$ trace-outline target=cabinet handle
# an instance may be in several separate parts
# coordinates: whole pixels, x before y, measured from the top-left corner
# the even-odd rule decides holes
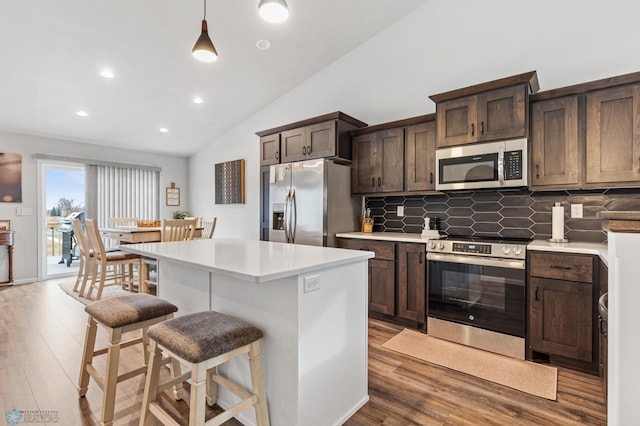
[[[603,327],[603,319],[599,314],[598,317],[598,329],[600,334],[604,334]]]
[[[539,171],[539,164],[536,164],[536,179],[539,179],[540,178]]]
[[[423,262],[423,255],[421,251],[419,254],[419,263],[422,264]]]
[[[429,183],[432,184],[433,184],[433,172],[430,172]]]
[[[372,177],[372,187],[375,187],[375,177]]]
[[[378,187],[382,186],[381,185],[381,177],[378,177]]]
[[[485,122],[481,121],[480,132],[481,135],[485,134],[484,133],[484,123]]]
[[[471,123],[471,136],[473,137],[475,134],[475,124],[473,123]]]
[[[536,301],[540,300],[538,298],[538,294],[539,288],[540,287],[536,286],[534,288],[534,300]]]
[[[569,266],[551,265],[550,264],[550,268],[555,269],[566,270],[570,270],[573,269]]]
[[[639,164],[638,173],[640,173],[640,157],[638,158],[639,160]]]
[[[307,153],[306,145],[305,147],[304,145],[302,149],[303,155],[306,155]]]
[[[312,151],[311,146],[312,145],[308,145],[307,148],[307,154],[310,155]]]

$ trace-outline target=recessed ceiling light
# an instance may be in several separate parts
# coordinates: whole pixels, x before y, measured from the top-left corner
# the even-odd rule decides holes
[[[193,98],[193,102],[196,104],[201,104],[203,103],[203,99],[200,97],[197,96]]]
[[[163,133],[167,133],[169,131],[166,127],[162,127],[158,129],[159,131],[159,132]]]
[[[89,115],[87,111],[82,110],[78,110],[76,113],[77,116],[82,117],[87,117]]]
[[[100,74],[105,78],[109,79],[113,79],[115,76],[113,72],[112,71],[108,69],[104,69]]]
[[[256,44],[256,47],[260,50],[268,50],[271,46],[271,42],[268,40],[264,39],[262,40],[258,40]]]

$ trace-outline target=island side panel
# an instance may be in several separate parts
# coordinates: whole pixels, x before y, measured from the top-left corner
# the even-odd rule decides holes
[[[188,314],[210,310],[210,272],[167,259],[158,259],[158,288],[157,293],[158,297],[168,301],[176,305],[179,309],[174,316],[182,316]]]
[[[220,312],[238,317],[260,328],[264,334],[262,350],[265,381],[271,425],[291,426],[306,424],[299,419],[298,348],[298,275],[260,283],[254,283],[211,272],[211,309]],[[220,368],[221,372],[251,390],[249,370],[245,355]],[[217,403],[224,408],[228,408],[240,400],[232,394],[222,389]],[[240,414],[241,421],[248,425],[256,425],[254,410],[248,410]]]
[[[299,275],[298,290],[299,304],[299,357],[298,361],[300,382],[300,424],[307,426],[341,425],[362,406],[368,401],[368,363],[367,358],[368,328],[367,311],[368,289],[368,274],[367,259],[353,263]],[[314,287],[316,290],[305,292],[305,287]],[[305,286],[305,278],[309,284]]]

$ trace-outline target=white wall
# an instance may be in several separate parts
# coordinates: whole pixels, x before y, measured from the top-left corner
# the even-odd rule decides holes
[[[636,54],[640,31],[636,21],[640,11],[640,2],[633,0],[614,0],[604,3],[593,0],[484,0],[431,0],[419,9],[377,35],[350,53],[247,119],[189,159],[190,190],[195,195],[188,206],[193,215],[218,216],[217,236],[259,238],[259,144],[254,132],[339,110],[370,124],[376,124],[435,112],[435,105],[428,99],[430,95],[533,70],[537,71],[542,91],[640,70],[640,56]],[[214,205],[213,174],[214,163],[246,158],[246,205]]]
[[[42,154],[143,165],[158,167],[162,169],[160,176],[160,206],[161,218],[171,218],[173,210],[186,209],[188,198],[187,158],[118,149],[96,145],[18,134],[0,132],[0,152],[22,154],[22,203],[0,203],[0,219],[11,219],[11,229],[16,231],[14,249],[14,280],[18,283],[32,282],[38,278],[38,238],[37,161],[32,154]],[[165,207],[164,187],[170,186],[170,182],[174,182],[181,190],[181,207]],[[33,216],[16,216],[16,207],[33,208]]]

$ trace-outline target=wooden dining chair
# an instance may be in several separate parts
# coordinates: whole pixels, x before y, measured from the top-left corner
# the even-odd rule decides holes
[[[81,297],[84,293],[84,292],[88,278],[91,274],[92,268],[92,260],[91,258],[92,254],[80,219],[72,219],[72,225],[75,239],[79,249],[79,263],[78,274],[73,289],[74,292],[78,292]]]
[[[132,267],[137,266],[140,272],[142,268],[142,257],[136,254],[120,251],[109,252],[106,250],[96,221],[92,219],[86,219],[85,223],[88,239],[92,249],[93,271],[91,282],[85,297],[90,299],[94,290],[98,290],[94,300],[98,300],[102,297],[102,293],[105,286],[119,285],[128,286],[130,291],[134,291],[134,286],[135,280]],[[138,274],[138,282],[140,285],[141,275]],[[129,269],[128,274],[126,270],[127,265]],[[109,284],[105,284],[108,280]]]
[[[217,217],[210,218],[202,217],[199,222],[202,229],[200,239],[211,239],[215,230],[216,225],[217,221]]]

